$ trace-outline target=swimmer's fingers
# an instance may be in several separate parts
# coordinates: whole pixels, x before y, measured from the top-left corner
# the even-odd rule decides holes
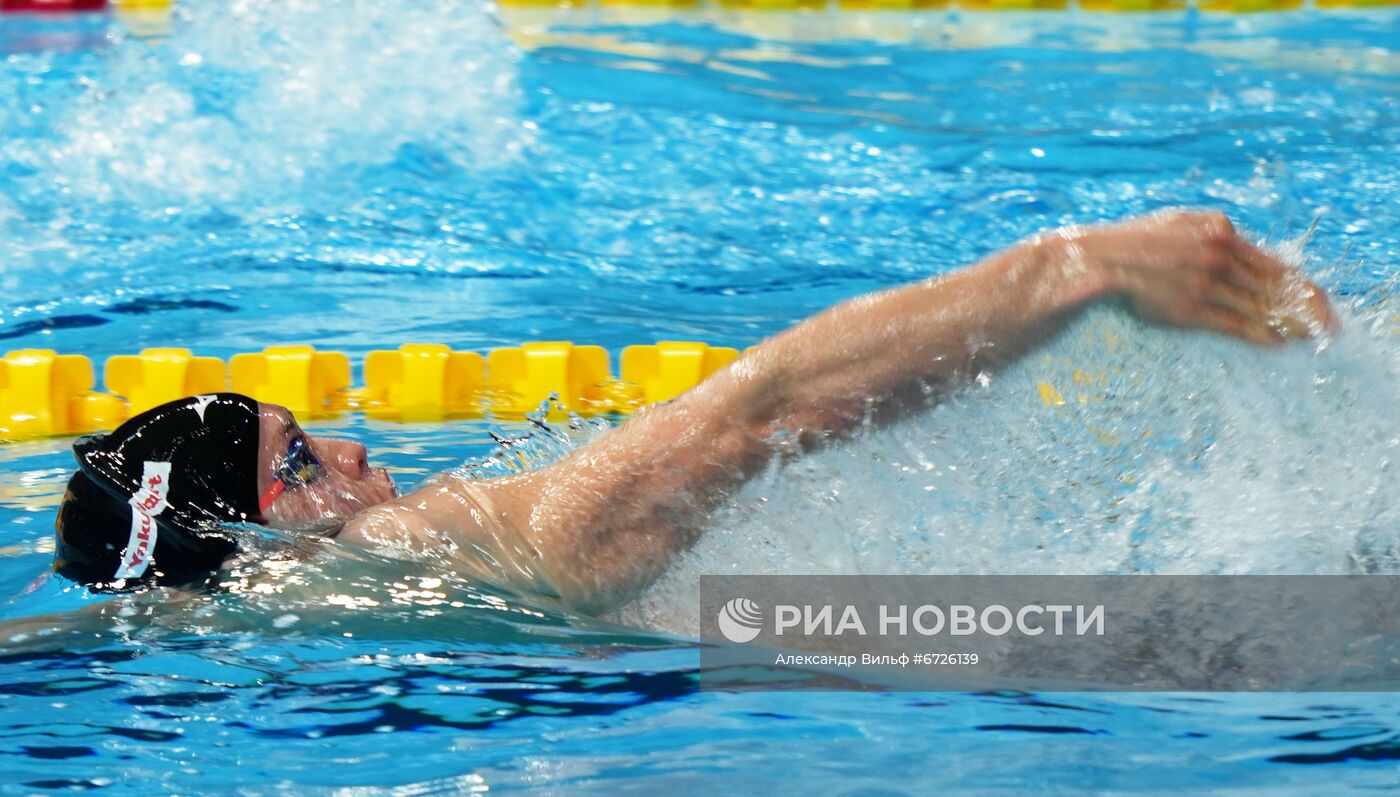
[[[1314,283],[1300,277],[1297,282],[1284,288],[1268,323],[1287,338],[1311,338],[1319,331],[1334,334],[1340,330],[1340,321],[1327,298],[1325,291]]]
[[[1213,278],[1250,294],[1266,305],[1277,288],[1279,278],[1261,274],[1256,267],[1249,264],[1228,249],[1215,249],[1205,256],[1207,270]]]
[[[1244,286],[1224,275],[1210,283],[1208,299],[1213,305],[1231,312],[1253,325],[1266,323],[1267,318],[1268,298],[1252,285]]]
[[[1271,325],[1288,338],[1311,338],[1317,327],[1332,334],[1340,329],[1340,320],[1331,306],[1323,289],[1304,277],[1299,271],[1236,235],[1225,242],[1232,260],[1240,267],[1224,271],[1223,278],[1264,298],[1266,310],[1272,314]]]
[[[1220,306],[1208,306],[1201,309],[1196,318],[1196,326],[1228,335],[1262,346],[1271,347],[1281,345],[1284,341],[1280,334],[1270,328],[1267,324],[1251,320],[1245,316]]]
[[[1290,269],[1286,264],[1254,245],[1235,234],[1224,241],[1230,255],[1250,274],[1256,279],[1271,284],[1281,280]]]
[[[1341,320],[1327,296],[1326,291],[1309,280],[1308,285],[1313,294],[1309,300],[1311,309],[1316,317],[1321,320],[1326,331],[1330,334],[1335,334],[1341,331]]]
[[[1322,291],[1309,283],[1307,288],[1275,289],[1267,293],[1241,288],[1237,284],[1221,280],[1209,298],[1212,304],[1232,312],[1244,319],[1252,326],[1266,328],[1280,340],[1292,340],[1309,339],[1322,332],[1334,332],[1338,327],[1338,322]],[[1283,298],[1287,293],[1297,295],[1304,289],[1310,298]]]

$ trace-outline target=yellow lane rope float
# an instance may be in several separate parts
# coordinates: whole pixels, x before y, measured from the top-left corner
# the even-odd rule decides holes
[[[11,350],[0,361],[0,440],[9,441],[49,435],[79,434],[113,428],[132,415],[182,396],[230,390],[285,406],[301,417],[324,418],[355,409],[373,417],[407,421],[425,421],[476,417],[519,418],[553,395],[560,410],[589,415],[630,413],[643,405],[676,397],[739,356],[739,350],[684,340],[625,347],[619,356],[620,376],[613,376],[609,353],[601,347],[549,340],[493,350],[487,355],[456,351],[443,344],[404,344],[397,349],[370,351],[363,361],[363,386],[352,386],[350,358],[343,352],[319,351],[309,345],[271,346],[260,352],[236,354],[228,360],[195,355],[185,348],[150,348],[137,354],[108,357],[103,370],[103,392],[95,389],[95,367],[87,357],[40,349]]]

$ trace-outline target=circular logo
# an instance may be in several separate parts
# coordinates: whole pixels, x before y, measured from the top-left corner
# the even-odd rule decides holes
[[[719,612],[717,620],[720,631],[729,640],[736,643],[746,643],[757,637],[761,630],[762,622],[762,612],[755,602],[746,598],[736,598],[727,602]]]

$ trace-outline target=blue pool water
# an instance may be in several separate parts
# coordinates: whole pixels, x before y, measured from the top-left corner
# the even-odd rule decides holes
[[[696,690],[695,580],[705,572],[1400,572],[1400,489],[1393,473],[1400,374],[1394,284],[1400,240],[1397,14],[1391,11],[1232,16],[956,15],[768,17],[766,26],[726,13],[627,24],[597,12],[526,14],[509,33],[494,10],[464,3],[278,2],[183,3],[169,36],[137,37],[125,21],[0,19],[0,339],[7,348],[46,347],[100,358],[173,343],[219,357],[290,341],[358,354],[422,339],[474,350],[549,338],[620,346],[674,337],[745,346],[837,300],[960,266],[1038,230],[1181,205],[1220,207],[1336,291],[1348,332],[1333,344],[1264,355],[1227,341],[1145,328],[1111,308],[1093,311],[1047,348],[929,412],[761,477],[719,513],[713,530],[640,600],[609,619],[577,618],[484,590],[448,572],[333,547],[293,558],[284,539],[248,540],[269,552],[266,567],[220,593],[172,605],[130,598],[108,605],[50,577],[52,514],[72,463],[64,439],[0,446],[0,789],[23,794],[85,789],[106,793],[343,793],[699,793],[718,789],[833,794],[1179,793],[1372,794],[1400,784],[1400,701],[1388,695],[795,694]],[[491,433],[520,435],[522,424],[486,421],[406,426],[351,417],[308,426],[362,439],[403,485],[492,453]],[[1066,394],[1063,408],[1040,402],[1041,381]],[[536,439],[534,456],[547,460],[560,446]]]

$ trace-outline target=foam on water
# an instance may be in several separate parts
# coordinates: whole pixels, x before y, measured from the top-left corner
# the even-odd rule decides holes
[[[1027,358],[947,397],[935,408],[768,471],[718,515],[711,530],[656,585],[620,615],[621,620],[694,635],[700,574],[847,573],[1073,574],[1078,573],[1400,573],[1400,491],[1392,462],[1400,445],[1393,423],[1400,396],[1400,363],[1388,301],[1350,309],[1346,333],[1324,346],[1299,344],[1271,353],[1210,335],[1149,328],[1115,307],[1098,308]]]
[[[56,191],[92,201],[122,201],[146,210],[275,199],[323,181],[331,191],[342,175],[394,160],[407,145],[432,148],[435,156],[462,167],[505,164],[520,153],[528,134],[518,118],[517,53],[488,5],[442,1],[386,4],[357,0],[335,4],[241,0],[231,3],[181,3],[171,39],[151,44],[127,40],[78,66],[77,90],[62,107],[14,108],[6,129],[52,124],[52,135],[41,142],[25,139],[6,147],[5,158],[52,177]]]

